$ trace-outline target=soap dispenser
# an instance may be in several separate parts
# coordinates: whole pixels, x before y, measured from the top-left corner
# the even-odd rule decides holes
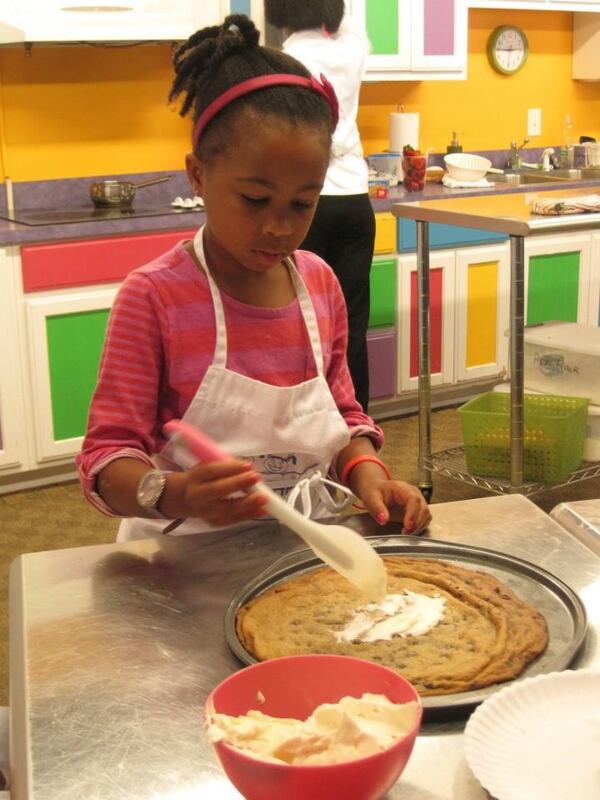
[[[451,143],[447,147],[447,151],[446,149],[447,154],[454,153],[462,153],[463,149],[458,140],[458,132],[452,132],[452,138]]]

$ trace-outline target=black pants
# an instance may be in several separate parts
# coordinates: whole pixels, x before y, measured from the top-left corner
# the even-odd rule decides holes
[[[346,301],[349,333],[347,355],[349,368],[357,398],[366,412],[368,408],[369,388],[368,358],[366,340],[370,306],[369,278],[375,238],[375,217],[368,194],[340,196],[329,195],[320,197],[314,219],[301,248],[314,252],[325,260],[333,269],[339,281]]]

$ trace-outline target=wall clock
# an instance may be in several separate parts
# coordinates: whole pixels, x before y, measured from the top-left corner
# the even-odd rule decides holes
[[[489,60],[494,69],[505,75],[512,75],[521,69],[525,64],[528,54],[528,42],[525,33],[516,26],[507,25],[496,28],[490,35],[487,46],[487,52]]]

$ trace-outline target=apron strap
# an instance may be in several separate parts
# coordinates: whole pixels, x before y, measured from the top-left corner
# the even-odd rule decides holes
[[[317,370],[318,376],[324,376],[324,371],[323,358],[321,342],[316,314],[305,283],[291,258],[287,258],[286,261],[298,298],[300,307],[307,330]]]
[[[203,244],[203,238],[204,224],[196,233],[193,242],[194,250],[201,267],[206,275],[212,298],[215,317],[216,334],[215,350],[213,360],[214,366],[225,368],[227,361],[227,336],[224,311],[221,296],[218,288],[214,280],[211,275],[206,263]]]
[[[331,514],[337,514],[346,508],[356,499],[353,493],[347,487],[323,477],[322,473],[317,470],[311,475],[302,479],[296,483],[285,497],[287,503],[301,513],[304,517],[311,518],[314,510],[313,503],[319,503]],[[343,493],[346,497],[338,502],[327,489],[328,486]]]

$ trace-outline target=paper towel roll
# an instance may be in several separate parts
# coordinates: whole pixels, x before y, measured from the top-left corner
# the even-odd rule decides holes
[[[401,152],[405,145],[410,145],[415,149],[419,149],[419,113],[395,112],[390,114],[390,150]]]

